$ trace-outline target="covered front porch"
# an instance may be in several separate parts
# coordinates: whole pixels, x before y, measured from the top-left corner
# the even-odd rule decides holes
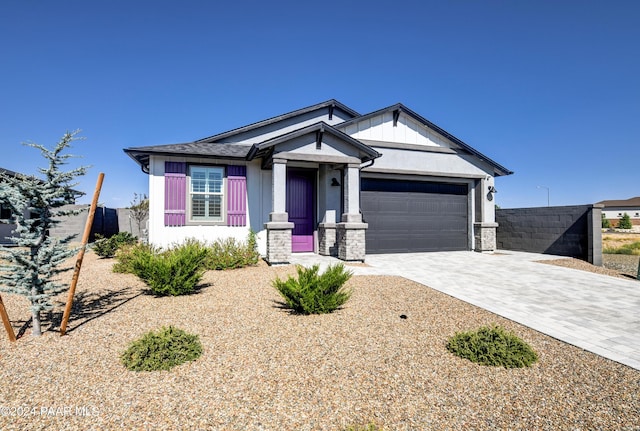
[[[360,211],[360,170],[363,164],[371,163],[380,153],[324,123],[319,123],[256,145],[249,152],[248,159],[260,157],[262,161],[262,168],[271,170],[271,188],[272,206],[268,221],[264,225],[267,232],[266,260],[271,264],[290,263],[292,253],[313,252],[321,255],[334,256],[345,261],[365,261],[365,232],[368,224],[363,223]]]

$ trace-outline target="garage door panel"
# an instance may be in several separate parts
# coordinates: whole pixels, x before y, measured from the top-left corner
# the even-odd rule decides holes
[[[446,185],[435,183],[421,183],[402,181],[387,181],[364,179],[361,204],[364,218],[369,225],[366,235],[366,253],[387,253],[462,250],[468,250],[468,204],[466,185]]]

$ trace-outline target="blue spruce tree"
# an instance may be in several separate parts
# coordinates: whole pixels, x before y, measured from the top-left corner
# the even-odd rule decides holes
[[[43,178],[38,178],[21,175],[12,176],[4,174],[0,175],[0,202],[10,210],[11,217],[0,222],[15,224],[14,236],[10,238],[16,247],[0,247],[0,291],[27,296],[31,304],[33,336],[41,336],[41,312],[53,309],[52,297],[68,288],[68,284],[59,281],[59,274],[72,268],[61,264],[77,251],[69,246],[75,235],[59,238],[51,237],[50,232],[60,221],[61,217],[77,214],[78,210],[62,210],[62,206],[73,203],[77,194],[72,188],[78,184],[71,182],[77,177],[85,174],[88,167],[81,167],[67,171],[61,171],[61,166],[66,164],[71,155],[63,153],[77,138],[78,131],[66,133],[52,150],[34,143],[24,144],[40,150],[43,156],[48,162],[48,167],[38,169]]]

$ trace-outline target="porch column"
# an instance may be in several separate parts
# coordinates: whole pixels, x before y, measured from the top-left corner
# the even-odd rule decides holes
[[[349,164],[345,170],[344,187],[344,212],[342,216],[342,222],[361,222],[362,218],[360,212],[360,174],[359,165],[355,164]]]
[[[272,178],[272,211],[270,214],[270,221],[264,224],[267,231],[267,254],[266,259],[269,264],[281,264],[288,263],[290,259],[292,250],[291,236],[294,225],[288,221],[288,215],[286,211],[286,160],[282,159],[273,159]]]
[[[338,257],[343,260],[350,261],[364,261],[365,255],[365,234],[368,224],[362,222],[362,216],[360,213],[360,164],[348,164],[345,169],[344,188],[344,212],[341,218],[341,222],[337,224]]]
[[[474,250],[478,252],[492,252],[496,250],[497,241],[496,240],[496,232],[498,225],[495,221],[495,203],[493,202],[495,190],[492,176],[488,176],[479,180],[475,188],[475,215],[476,219],[473,224],[475,245]]]

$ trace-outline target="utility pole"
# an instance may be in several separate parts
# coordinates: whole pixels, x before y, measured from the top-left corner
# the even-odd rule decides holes
[[[551,206],[550,205],[550,188],[546,186],[538,185],[537,187],[538,189],[543,188],[547,190],[547,207]]]

